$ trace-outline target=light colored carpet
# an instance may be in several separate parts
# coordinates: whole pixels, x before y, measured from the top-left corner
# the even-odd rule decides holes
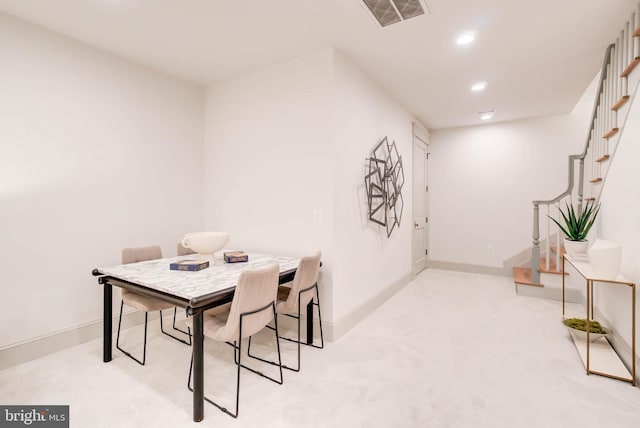
[[[243,370],[239,420],[234,420],[205,402],[205,420],[198,424],[192,422],[192,397],[186,386],[191,349],[159,333],[158,323],[151,323],[146,367],[140,366],[114,349],[114,360],[108,364],[101,363],[101,340],[92,341],[0,372],[0,403],[5,404],[70,404],[72,427],[224,427],[487,427],[617,427],[640,428],[640,390],[627,383],[592,375],[586,376],[581,361],[561,319],[560,302],[516,296],[511,278],[434,270],[427,270],[341,339],[320,350],[303,347],[301,373],[286,372],[282,387]],[[206,340],[205,390],[231,405],[234,376],[231,347]],[[126,330],[123,345],[141,351],[142,329],[137,327]],[[268,353],[268,335],[260,335],[255,351]],[[283,352],[289,361],[294,354],[294,344],[283,343]]]

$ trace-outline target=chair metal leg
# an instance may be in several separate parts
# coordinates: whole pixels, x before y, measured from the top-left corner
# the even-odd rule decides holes
[[[239,402],[240,384],[241,366],[242,368],[241,359],[241,352],[238,352],[237,376],[236,383],[235,411],[235,415],[229,412],[225,409],[221,408],[222,411],[227,413],[236,418],[237,418],[239,410]],[[242,341],[242,318],[240,322],[239,338],[238,347],[241,351]]]
[[[271,307],[275,318],[275,302],[272,302],[271,304],[257,310],[245,313],[240,315],[239,338],[238,342],[231,343],[227,342],[230,345],[234,347],[234,361],[237,366],[235,413],[231,412],[225,407],[215,402],[211,399],[205,396],[204,399],[225,413],[237,419],[239,411],[240,377],[241,368],[244,368],[278,384],[283,384],[283,378],[280,349],[278,337],[277,321],[276,319],[275,326],[276,345],[278,354],[278,360],[280,368],[279,373],[280,375],[279,380],[272,378],[252,368],[246,366],[241,363],[242,334],[243,318],[250,315],[260,312]],[[191,380],[193,369],[193,352],[191,361],[187,386],[190,391],[193,391],[191,384]]]
[[[320,349],[324,349],[323,331],[322,324],[321,313],[318,287],[316,282],[315,287],[316,299],[317,303],[316,303],[312,301],[313,305],[317,307],[319,321],[320,333],[321,344],[319,346],[313,344],[313,337],[311,343],[307,343],[307,345]],[[310,315],[313,316],[313,314]]]
[[[298,318],[298,338],[297,342],[309,346],[319,349],[323,349],[324,345],[323,332],[320,307],[319,294],[317,283],[314,284],[314,285],[299,292],[298,309],[298,316],[286,314],[285,315],[295,318]],[[315,301],[312,299],[307,307],[313,308],[313,306],[317,307],[319,320],[320,334],[320,345],[315,345],[313,337],[307,339],[307,341],[301,341],[300,336],[300,321],[301,317],[300,308],[300,302],[302,293],[310,290],[315,288]],[[311,323],[313,319],[313,312],[307,312],[307,323],[311,319]],[[296,340],[291,339],[282,337],[282,339],[295,342]]]
[[[297,325],[297,367],[296,371],[299,372],[301,365],[301,307],[300,300],[301,294],[299,294],[298,306]],[[308,312],[306,316],[309,316]],[[313,338],[311,338],[312,342]]]
[[[145,312],[144,340],[143,352],[143,356],[142,361],[132,355],[132,354],[120,347],[119,342],[122,321],[123,307],[124,303],[122,300],[120,309],[118,327],[116,344],[116,348],[135,361],[142,365],[145,365],[146,361],[147,329],[148,331],[148,312]],[[162,311],[160,311],[160,324],[162,333],[184,344],[191,345],[191,335],[189,329],[189,340],[188,342],[172,335],[164,331],[163,326]],[[174,320],[175,323],[175,317]]]
[[[163,319],[162,312],[160,309],[160,322],[161,332],[166,335],[180,342],[189,345],[190,347],[192,342],[191,340],[191,336],[189,331],[189,340],[187,341],[179,338],[169,333],[164,331],[163,326]],[[180,331],[182,330],[177,330]]]
[[[276,338],[276,342],[278,357],[278,362],[276,362],[264,359],[255,355],[251,355],[250,350],[252,337],[249,337],[248,349],[247,350],[247,355],[251,358],[276,366],[280,367],[280,382],[263,374],[258,372],[258,374],[271,380],[277,383],[283,384],[282,369],[286,369],[294,371],[297,371],[293,369],[288,367],[282,363],[280,346],[279,341],[280,338],[279,333],[277,321],[277,314],[275,311],[275,303],[274,305],[274,320],[275,328],[267,325],[266,327],[274,331]],[[250,370],[255,372],[254,370],[247,368]]]
[[[239,400],[240,374],[240,369],[241,365],[237,363],[237,371],[236,390],[235,413],[230,412],[226,407],[222,406],[215,402],[211,399],[204,395],[204,400],[208,402],[216,407],[225,413],[235,418],[238,416]],[[193,352],[192,352],[187,388],[193,393],[193,389],[191,385],[191,381],[193,369],[193,360],[194,362]]]
[[[323,333],[320,308],[319,296],[317,284],[316,282],[314,285],[298,292],[298,311],[297,315],[283,314],[284,315],[297,319],[297,339],[293,339],[285,337],[278,337],[281,339],[291,342],[297,343],[297,364],[295,368],[282,364],[282,368],[296,372],[300,371],[301,344],[313,347],[319,349],[323,349],[324,347]],[[317,303],[312,300],[311,301],[312,306],[317,306],[319,319],[321,345],[315,345],[312,337],[310,342],[302,341],[301,338],[301,305],[300,305],[302,293],[307,292],[313,288],[315,288]],[[265,360],[250,354],[251,338],[249,342],[248,356],[255,359],[275,365],[278,365],[274,362]],[[306,317],[313,317],[313,313],[308,313]],[[274,330],[274,327],[267,326],[267,328]],[[277,325],[277,314],[274,318]]]
[[[177,307],[174,307],[173,325],[172,326],[175,331],[178,331],[186,335],[188,335],[189,339],[188,345],[191,345],[192,343],[191,331],[189,327],[187,325],[187,331],[185,331],[177,327],[176,324]]]
[[[278,363],[272,362],[255,357],[254,358],[270,364],[280,366],[279,375],[280,373],[279,380],[266,375],[263,373],[250,367],[240,364],[241,347],[241,343],[239,343],[238,348],[238,365],[273,382],[278,384],[282,384],[283,380],[281,359],[277,321],[276,319],[275,324],[275,330],[276,346],[278,354]],[[241,314],[240,317],[240,334],[242,331],[242,325],[243,317],[251,315],[262,311],[267,309],[271,306],[275,318],[276,314],[275,309],[275,302],[272,302],[271,304],[257,310]],[[248,339],[251,340],[251,335]]]
[[[123,308],[123,302],[121,302],[117,335],[116,345],[117,349],[124,353],[124,354],[132,359],[141,365],[145,365],[146,359],[147,330],[148,318],[148,314],[149,313],[145,312],[144,337],[143,356],[142,362],[130,353],[121,348],[119,344],[119,340],[121,327]]]

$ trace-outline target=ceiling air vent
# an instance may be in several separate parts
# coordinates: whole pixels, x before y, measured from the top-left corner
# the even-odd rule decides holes
[[[379,24],[383,27],[400,22],[407,19],[422,15],[429,11],[427,4],[422,0],[361,0]]]

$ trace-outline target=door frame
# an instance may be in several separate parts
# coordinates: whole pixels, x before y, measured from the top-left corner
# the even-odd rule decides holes
[[[429,131],[418,122],[413,121],[412,129],[412,150],[413,160],[415,164],[417,153],[416,146],[421,145],[427,155],[423,162],[425,162],[423,182],[425,185],[425,196],[424,201],[425,205],[424,210],[426,216],[424,232],[426,236],[425,239],[425,248],[421,248],[419,254],[416,254],[417,239],[414,231],[415,217],[415,207],[417,203],[415,192],[412,192],[412,216],[411,220],[412,226],[412,257],[411,261],[412,267],[412,273],[414,277],[420,272],[428,267],[429,253],[428,255],[429,241],[429,194],[428,190],[429,182],[429,155],[430,135]],[[416,261],[421,253],[426,251],[424,262],[421,268],[416,268]],[[415,187],[417,180],[416,171],[412,170],[412,183]]]

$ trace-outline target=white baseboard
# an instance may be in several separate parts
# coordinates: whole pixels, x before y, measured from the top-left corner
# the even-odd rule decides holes
[[[513,274],[512,270],[502,267],[495,267],[478,265],[466,264],[442,261],[434,260],[427,260],[427,268],[457,271],[462,272],[484,274],[502,276],[510,276]]]
[[[338,339],[379,307],[413,279],[413,275],[409,273],[393,283],[388,287],[353,310],[339,321],[335,323],[329,322],[325,323],[326,331],[326,336],[328,341],[334,341]]]
[[[103,333],[103,323],[101,319],[74,327],[4,347],[0,349],[0,370],[20,364],[93,340],[101,338]],[[144,323],[144,313],[139,311],[134,311],[127,313],[123,313],[123,326],[130,327],[136,326]],[[151,321],[159,319],[159,312],[153,312],[149,314],[149,321]],[[118,316],[114,316],[112,320],[113,332],[117,331],[118,321]],[[174,311],[170,311],[172,317]]]

